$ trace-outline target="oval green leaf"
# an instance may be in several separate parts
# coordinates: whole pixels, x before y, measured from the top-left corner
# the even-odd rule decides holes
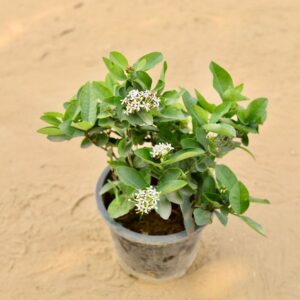
[[[207,124],[203,125],[203,128],[208,131],[216,133],[222,135],[230,137],[236,137],[236,132],[234,128],[230,125],[226,124]]]
[[[223,165],[216,165],[215,168],[216,173],[216,177],[219,183],[223,186],[228,190],[230,191],[233,186],[238,182],[237,178],[235,175],[227,166]]]
[[[204,150],[200,149],[189,149],[185,150],[181,150],[172,155],[169,159],[161,163],[164,165],[168,165],[187,159],[193,157],[199,156],[204,154],[205,152]]]
[[[162,195],[170,193],[180,189],[187,185],[187,182],[184,180],[170,180],[168,181],[164,181],[160,183],[157,187],[158,191],[160,191]]]
[[[203,226],[208,224],[213,222],[211,218],[212,214],[210,211],[205,210],[201,208],[196,208],[193,213],[195,221],[198,226]]]
[[[140,173],[135,169],[130,167],[124,166],[120,166],[116,168],[116,172],[121,182],[136,189],[142,189],[146,187],[147,186],[147,182],[146,181]]]
[[[249,205],[249,193],[247,189],[243,183],[241,182],[236,182],[234,186],[230,189],[229,198],[230,203],[234,212],[238,214],[242,214],[248,209]]]

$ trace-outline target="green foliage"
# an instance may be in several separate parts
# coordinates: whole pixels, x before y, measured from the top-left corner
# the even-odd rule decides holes
[[[141,189],[146,187],[147,186],[147,182],[146,181],[140,172],[133,168],[125,166],[120,166],[116,168],[116,172],[121,182],[124,183],[124,184],[137,189]]]
[[[156,210],[159,215],[165,220],[169,219],[170,215],[171,215],[172,207],[171,202],[165,198],[162,197],[158,203],[157,208]]]
[[[153,52],[148,54],[147,54],[138,59],[133,65],[133,68],[136,70],[142,71],[146,71],[152,68],[163,60],[163,56],[161,53],[157,52]]]
[[[157,187],[158,191],[160,191],[162,195],[170,193],[180,189],[187,185],[187,182],[183,180],[176,180],[172,179],[167,181],[166,180],[161,182]]]
[[[248,208],[249,206],[249,193],[247,189],[243,183],[239,181],[234,184],[230,190],[229,195],[229,200],[232,208],[235,213],[240,214],[244,213]]]
[[[209,211],[205,210],[201,208],[196,208],[193,213],[194,213],[194,215],[195,221],[198,226],[203,226],[208,224],[213,222],[212,221],[211,219],[212,213]]]
[[[229,73],[224,69],[220,66],[214,62],[211,62],[210,65],[210,69],[213,75],[213,85],[216,91],[218,92],[222,99],[224,99],[224,94],[228,89],[233,87],[233,82],[231,77]]]
[[[48,140],[57,142],[80,138],[82,149],[94,145],[106,151],[114,180],[110,180],[102,187],[101,194],[109,193],[113,200],[109,205],[108,212],[113,219],[125,215],[135,207],[138,197],[158,197],[159,201],[152,208],[165,220],[171,217],[172,207],[179,206],[182,213],[184,225],[188,233],[193,232],[197,226],[204,226],[211,223],[213,213],[223,225],[227,224],[229,214],[236,216],[260,234],[265,234],[261,226],[251,219],[243,215],[252,203],[269,204],[269,200],[251,197],[246,186],[240,181],[230,168],[215,162],[233,149],[240,148],[252,155],[248,147],[250,134],[257,134],[267,115],[266,110],[268,101],[265,97],[252,100],[243,95],[243,84],[235,85],[229,72],[213,61],[209,67],[213,77],[213,86],[221,98],[219,103],[210,103],[197,89],[194,96],[183,88],[179,90],[166,90],[167,63],[160,52],[153,52],[143,55],[132,65],[121,52],[113,51],[102,59],[108,71],[103,81],[91,81],[84,84],[72,98],[65,102],[63,112],[46,112],[40,118],[47,125],[37,131],[47,136]],[[161,70],[158,78],[152,78],[151,69],[161,63]],[[249,101],[249,105],[241,105],[242,101]]]
[[[109,205],[108,210],[107,210],[110,217],[113,218],[117,218],[126,214],[134,207],[134,203],[131,201],[130,201],[123,196],[121,196],[117,193],[115,198],[113,200]]]
[[[221,135],[231,137],[236,137],[236,131],[231,125],[225,124],[206,124],[201,127],[203,128],[209,132],[213,132],[218,134]]]
[[[267,234],[265,232],[261,225],[256,222],[250,218],[246,216],[239,216],[241,220],[242,220],[249,226],[258,233],[264,236]]]
[[[223,165],[216,165],[215,169],[216,173],[216,178],[220,185],[224,187],[228,190],[230,191],[233,187],[238,181],[237,178],[233,172],[227,166]]]

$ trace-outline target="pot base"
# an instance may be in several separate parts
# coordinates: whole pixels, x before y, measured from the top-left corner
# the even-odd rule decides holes
[[[112,236],[119,263],[125,272],[137,278],[155,283],[170,281],[184,276],[192,264],[196,257],[198,248],[197,244],[199,236],[199,232],[195,232],[190,238],[176,240],[170,243],[151,244],[147,243],[147,236],[141,236],[139,241],[133,241],[123,237],[112,231]]]
[[[154,277],[157,275],[154,273],[145,274],[138,272],[137,272],[132,269],[127,265],[116,255],[117,256],[117,260],[120,266],[124,272],[133,277],[139,280],[142,280],[150,283],[157,284],[168,282],[178,279],[179,279],[186,275],[186,274],[192,265],[196,257],[196,252],[193,258],[192,256],[190,265],[186,266],[187,268],[184,270],[182,270],[173,275],[167,276],[161,278],[157,277]]]

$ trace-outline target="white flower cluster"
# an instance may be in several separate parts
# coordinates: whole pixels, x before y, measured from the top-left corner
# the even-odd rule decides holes
[[[126,111],[124,113],[128,115],[141,110],[143,107],[147,112],[149,111],[153,108],[159,108],[160,99],[156,96],[150,91],[148,90],[144,91],[140,91],[136,89],[130,91],[128,95],[122,101],[121,99],[121,104],[126,106]]]
[[[136,211],[141,214],[147,214],[152,210],[157,208],[157,204],[160,199],[159,197],[161,193],[157,191],[154,187],[150,186],[145,189],[141,190],[140,188],[134,195],[134,200],[136,208]]]
[[[171,144],[167,143],[160,143],[152,147],[152,151],[150,153],[153,158],[159,158],[167,154],[174,149]]]

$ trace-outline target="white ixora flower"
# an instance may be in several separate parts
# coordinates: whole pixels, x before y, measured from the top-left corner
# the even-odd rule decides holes
[[[121,99],[121,104],[126,106],[126,109],[125,114],[129,115],[130,114],[140,111],[141,109],[145,109],[148,113],[152,108],[159,108],[160,99],[154,94],[150,91],[149,90],[141,91],[135,89],[130,91],[126,97],[122,100]]]
[[[150,186],[145,189],[139,189],[134,195],[134,200],[129,200],[135,202],[136,212],[142,214],[147,214],[152,210],[157,208],[157,204],[160,199],[159,197],[161,193],[157,191],[153,186]]]
[[[150,153],[153,158],[159,158],[166,155],[167,154],[174,149],[171,144],[167,143],[160,143],[152,147],[152,151]]]
[[[215,138],[219,135],[218,134],[213,132],[209,132],[208,134],[207,132],[206,138],[211,139]]]

